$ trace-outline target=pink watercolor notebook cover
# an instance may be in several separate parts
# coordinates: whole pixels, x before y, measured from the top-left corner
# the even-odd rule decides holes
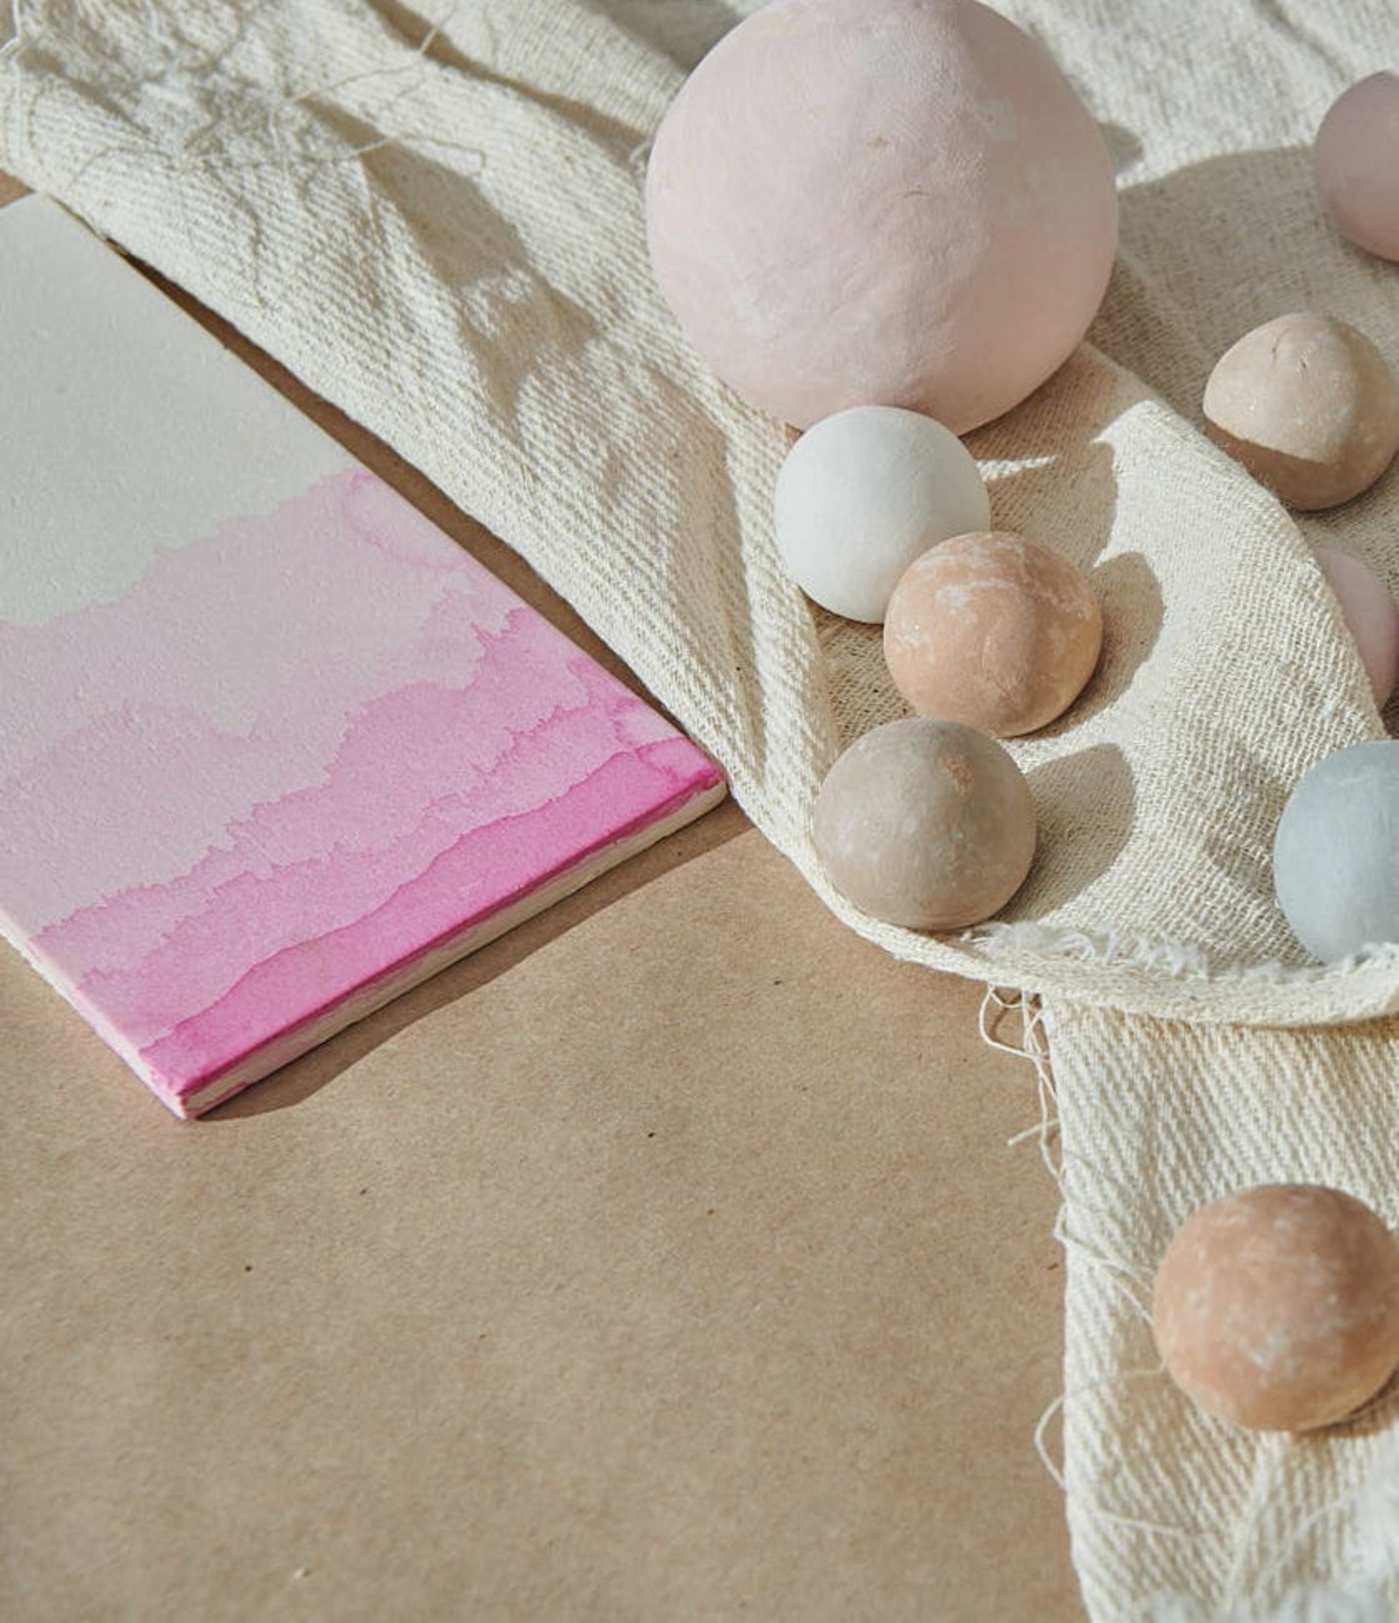
[[[725,787],[712,761],[313,425],[56,205],[33,198],[0,211],[0,928],[176,1114],[198,1114],[716,803]]]

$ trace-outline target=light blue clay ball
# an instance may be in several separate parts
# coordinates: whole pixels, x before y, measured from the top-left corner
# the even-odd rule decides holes
[[[1399,941],[1399,741],[1381,740],[1353,746],[1327,757],[1306,774],[1290,796],[1276,831],[1273,858],[1277,901],[1299,941],[1318,959],[1330,961],[1348,956],[1368,945]]]

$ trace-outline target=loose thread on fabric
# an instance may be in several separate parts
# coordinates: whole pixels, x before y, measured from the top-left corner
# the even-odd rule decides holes
[[[964,932],[958,939],[971,948],[989,948],[1043,960],[1061,958],[1083,963],[1148,972],[1178,980],[1196,980],[1211,984],[1262,982],[1278,986],[1321,986],[1364,970],[1392,971],[1399,960],[1399,945],[1388,943],[1369,944],[1347,957],[1322,964],[1287,964],[1277,959],[1238,962],[1222,960],[1195,943],[1158,939],[1131,932],[1096,932],[1076,927],[1040,923],[993,921]]]
[[[459,11],[460,0],[454,0],[412,50],[409,62],[363,70],[270,99],[266,111],[266,128],[273,155],[265,160],[243,158],[235,166],[240,173],[275,167],[290,175],[351,162],[391,146],[421,143],[459,152],[474,160],[474,174],[481,173],[486,163],[485,151],[427,130],[406,130],[384,135],[345,150],[311,156],[295,151],[282,119],[292,110],[356,84],[410,74],[411,80],[365,114],[371,124],[422,87],[430,47]],[[182,141],[178,155],[152,149],[178,173],[200,168],[224,176],[228,170],[208,148],[218,137],[223,117],[213,117]],[[149,34],[163,47],[169,67],[178,53],[152,0],[143,0]],[[89,168],[101,160],[115,155],[144,156],[143,148],[116,145],[89,155],[65,183],[67,187],[77,186]],[[32,42],[21,29],[27,0],[10,0],[18,33],[0,52],[0,56],[18,56],[18,48]],[[210,71],[218,61],[218,53],[185,72],[197,77]]]
[[[1035,1070],[1039,1120],[1007,1141],[1009,1148],[1034,1137],[1038,1140],[1041,1158],[1062,1198],[1063,1193],[1062,1170],[1053,1153],[1054,1136],[1058,1128],[1057,1109],[1042,1010],[1037,1002],[1016,991],[1009,999],[995,985],[988,985],[978,1013],[978,1029],[984,1043],[995,1051],[1030,1062]],[[1018,1012],[1021,1017],[1021,1040],[1019,1046],[1002,1041],[992,1030],[991,1020],[992,1010],[1004,1013]]]
[[[432,25],[411,52],[411,60],[396,66],[367,69],[287,95],[272,104],[268,118],[269,133],[275,149],[284,160],[287,156],[287,138],[280,121],[285,113],[299,106],[328,96],[356,84],[408,74],[413,78],[367,114],[369,122],[376,123],[387,111],[420,89],[427,74],[427,58],[433,44],[456,16],[461,0],[455,0]],[[298,158],[304,169],[349,162],[389,146],[423,142],[468,154],[477,161],[477,175],[485,168],[486,156],[480,149],[425,131],[402,131],[394,135],[384,135],[347,151],[316,158]]]
[[[1072,1233],[1068,1226],[1068,1199],[1065,1158],[1057,1136],[1059,1126],[1057,1104],[1043,1011],[1037,999],[1016,992],[1008,997],[998,987],[988,986],[979,1011],[978,1021],[981,1038],[991,1049],[1032,1063],[1036,1078],[1038,1120],[1006,1141],[1009,1148],[1033,1138],[1038,1141],[1041,1159],[1061,1197],[1050,1235],[1065,1252],[1071,1251],[1088,1265],[1106,1274],[1136,1317],[1149,1324],[1150,1312],[1128,1287],[1127,1280],[1149,1284],[1149,1278],[1128,1261],[1098,1251]],[[1001,1041],[992,1028],[992,1011],[1002,1014],[1017,1012],[1021,1015],[1021,1045]]]
[[[1130,1288],[1129,1281],[1144,1282],[1143,1272],[1128,1261],[1103,1254],[1073,1235],[1068,1226],[1069,1201],[1062,1144],[1057,1158],[1054,1152],[1059,1125],[1056,1094],[1043,1008],[1039,1000],[1019,991],[1006,994],[995,985],[988,985],[978,1012],[978,1030],[985,1044],[995,1051],[1029,1062],[1035,1071],[1039,1120],[1007,1140],[1009,1147],[1037,1138],[1041,1159],[1061,1197],[1050,1233],[1062,1250],[1101,1273],[1121,1295],[1135,1317],[1150,1326],[1151,1313]],[[1154,1367],[1121,1371],[1061,1392],[1050,1401],[1033,1430],[1033,1446],[1044,1468],[1066,1498],[1070,1494],[1065,1473],[1052,1457],[1047,1438],[1055,1418],[1065,1412],[1070,1402],[1133,1381],[1164,1381],[1164,1365]],[[1102,1523],[1155,1536],[1192,1539],[1203,1536],[1200,1531],[1130,1516],[1087,1502],[1078,1494],[1072,1496],[1078,1509]],[[1021,1022],[1019,1045],[1002,1040],[995,1031],[1000,1016],[1018,1012]]]
[[[1033,1138],[1038,1141],[1041,1159],[1061,1198],[1051,1227],[1051,1236],[1064,1252],[1071,1252],[1088,1265],[1106,1274],[1113,1286],[1121,1291],[1133,1314],[1149,1324],[1150,1312],[1128,1287],[1127,1280],[1149,1285],[1149,1277],[1128,1261],[1097,1250],[1072,1233],[1068,1225],[1069,1200],[1066,1179],[1066,1160],[1057,1136],[1059,1125],[1056,1094],[1042,1007],[1038,1000],[1015,991],[1009,998],[995,985],[988,986],[979,1010],[978,1025],[983,1041],[994,1050],[1031,1063],[1035,1072],[1039,1119],[1006,1141],[1009,1148]],[[992,1010],[1002,1014],[1017,1012],[1021,1015],[1021,1045],[1001,1041],[992,1028]],[[1059,1142],[1058,1157],[1053,1151]]]
[[[27,32],[25,12],[26,0],[11,0],[10,7],[12,32],[11,37],[0,46],[0,63],[9,62],[13,63],[27,47],[29,42]]]
[[[255,303],[264,309],[262,221],[244,192],[237,179],[260,170],[278,169],[303,199],[312,176],[330,167],[358,163],[369,154],[395,146],[428,145],[457,152],[469,161],[460,166],[465,179],[481,175],[488,159],[482,149],[424,129],[382,133],[360,145],[314,155],[297,149],[285,123],[288,113],[310,102],[362,82],[410,75],[409,81],[364,116],[374,127],[389,110],[422,88],[430,48],[457,13],[461,0],[454,0],[414,46],[408,62],[360,71],[269,100],[263,121],[270,153],[266,158],[241,157],[236,164],[225,163],[217,149],[227,112],[217,112],[181,141],[178,151],[168,151],[156,145],[113,144],[86,154],[57,188],[66,195],[78,195],[91,169],[113,158],[155,160],[177,178],[201,172],[219,183],[228,206],[247,219],[249,277]],[[152,83],[174,68],[194,79],[212,72],[225,50],[220,49],[190,68],[179,67],[180,43],[173,40],[154,0],[143,0],[147,31],[165,59],[160,69],[145,75]],[[0,51],[0,59],[13,67],[22,50],[35,43],[29,0],[10,0],[15,33]],[[199,252],[195,223],[184,187],[177,183],[172,189],[179,210],[185,241],[192,255]],[[29,102],[29,123],[47,87],[41,82]],[[382,238],[376,197],[369,187],[369,207]]]
[[[1047,1434],[1055,1419],[1066,1410],[1069,1401],[1136,1380],[1160,1381],[1163,1371],[1158,1367],[1119,1371],[1112,1375],[1068,1389],[1054,1398],[1042,1414],[1033,1435],[1035,1449],[1044,1468],[1067,1499],[1070,1493],[1064,1471],[1055,1461],[1049,1448]],[[1073,1496],[1076,1507],[1100,1521],[1126,1529],[1159,1536],[1194,1539],[1204,1536],[1202,1529],[1175,1526],[1125,1515],[1085,1501],[1081,1495]]]
[[[979,1034],[990,1049],[1030,1062],[1035,1072],[1039,1119],[1007,1141],[1012,1147],[1033,1138],[1038,1141],[1042,1160],[1059,1190],[1060,1201],[1051,1232],[1061,1248],[1108,1279],[1138,1320],[1150,1327],[1151,1312],[1133,1291],[1132,1284],[1150,1284],[1147,1274],[1132,1264],[1094,1249],[1071,1233],[1065,1157],[1061,1143],[1057,1157],[1052,1151],[1058,1127],[1057,1101],[1042,1007],[1027,995],[988,985],[978,1013]],[[1192,1541],[1208,1536],[1204,1530],[1128,1515],[1087,1501],[1081,1493],[1071,1493],[1065,1471],[1052,1452],[1048,1436],[1055,1422],[1066,1414],[1070,1404],[1133,1382],[1161,1383],[1167,1379],[1162,1363],[1152,1367],[1124,1370],[1063,1390],[1048,1403],[1034,1429],[1032,1442],[1042,1466],[1075,1511],[1099,1524],[1151,1537]],[[1293,1531],[1287,1544],[1256,1577],[1255,1588],[1266,1589],[1284,1571],[1307,1536],[1328,1519],[1352,1513],[1374,1489],[1372,1479],[1312,1512]],[[1019,1042],[1007,1042],[996,1033],[1000,1018],[1013,1012],[1020,1015]],[[1389,1386],[1349,1418],[1359,1420],[1394,1401],[1394,1387]],[[1261,1518],[1264,1500],[1249,1506],[1241,1536],[1244,1543]],[[1340,1600],[1341,1590],[1323,1592],[1323,1598],[1333,1593]]]
[[[443,30],[454,18],[459,7],[459,0],[454,1],[437,21],[432,23],[411,54],[412,60],[392,68],[369,68],[347,75],[318,87],[313,87],[283,98],[282,106],[293,106],[310,99],[331,94],[348,86],[365,81],[396,76],[406,72],[422,73],[427,54]]]

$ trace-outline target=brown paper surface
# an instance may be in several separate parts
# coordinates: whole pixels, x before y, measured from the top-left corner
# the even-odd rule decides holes
[[[1030,1447],[1034,1422],[1060,1385],[1061,1297],[1051,1186],[1031,1145],[1005,1141],[1035,1118],[1030,1068],[982,1047],[975,1027],[980,988],[892,962],[842,929],[730,804],[390,1006],[197,1124],[176,1123],[14,952],[0,952],[0,1617],[17,1619],[803,1619],[1052,1619],[1078,1616],[1059,1496]],[[421,477],[202,312],[202,321],[613,670],[617,664],[509,551],[456,511]]]

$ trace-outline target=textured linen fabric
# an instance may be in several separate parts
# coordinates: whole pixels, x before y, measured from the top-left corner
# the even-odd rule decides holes
[[[1176,1024],[1055,999],[1047,1017],[1062,1132],[1062,1239],[1067,1250],[1064,1472],[1075,1565],[1093,1618],[1199,1621],[1216,1618],[1388,1622],[1399,1616],[1399,1381],[1394,1381],[1350,1422],[1314,1435],[1247,1434],[1197,1411],[1162,1372],[1149,1329],[1153,1272],[1174,1231],[1196,1206],[1229,1190],[1262,1182],[1318,1182],[1347,1189],[1399,1227],[1399,1139],[1395,1132],[1399,1039],[1394,1020],[1312,1030],[1248,1030]]]
[[[1342,244],[1318,214],[1307,149],[1326,106],[1347,83],[1395,58],[1399,28],[1390,0],[1230,0],[1142,7],[1131,0],[1007,0],[1000,8],[1046,41],[1108,131],[1123,197],[1123,252],[1092,342],[1028,402],[969,440],[990,482],[995,523],[1040,536],[1089,568],[1108,620],[1103,666],[1082,701],[1053,728],[1011,746],[1035,790],[1042,844],[1033,877],[999,922],[962,939],[931,938],[865,920],[826,887],[808,839],[812,794],[844,741],[900,711],[873,631],[814,612],[778,568],[768,508],[788,433],[732,398],[684,345],[647,274],[640,192],[645,144],[689,64],[752,4],[697,0],[465,0],[427,15],[398,0],[24,0],[0,72],[0,161],[224,314],[312,386],[373,429],[530,560],[724,763],[741,804],[848,923],[899,956],[1045,995],[1059,1066],[1070,1230],[1098,1215],[1140,1273],[1188,1206],[1248,1177],[1324,1176],[1380,1202],[1393,1184],[1384,1099],[1395,1056],[1387,1028],[1291,1037],[1216,1023],[1309,1028],[1399,1009],[1399,952],[1384,948],[1343,966],[1307,968],[1273,903],[1268,848],[1286,793],[1328,751],[1382,733],[1363,672],[1307,543],[1323,535],[1355,551],[1399,585],[1399,473],[1338,513],[1296,521],[1199,433],[1198,396],[1213,356],[1248,327],[1292,308],[1320,307],[1353,321],[1399,358],[1399,272]],[[1069,1505],[1090,1608],[1100,1617],[1134,1616],[1146,1604],[1269,1605],[1293,1570],[1342,1581],[1367,1547],[1364,1516],[1322,1502],[1369,1477],[1346,1437],[1301,1445],[1315,1471],[1272,1470],[1287,1447],[1205,1435],[1182,1406],[1128,1407],[1120,1379],[1144,1358],[1138,1315],[1071,1248],[1068,1378],[1107,1379],[1118,1396],[1067,1402]],[[1326,1116],[1324,1147],[1275,1099],[1306,1074]],[[1313,1541],[1275,1574],[1267,1564],[1293,1535]],[[1097,1173],[1074,1171],[1098,1133]],[[1352,1122],[1345,1104],[1363,1094],[1373,1115]]]

